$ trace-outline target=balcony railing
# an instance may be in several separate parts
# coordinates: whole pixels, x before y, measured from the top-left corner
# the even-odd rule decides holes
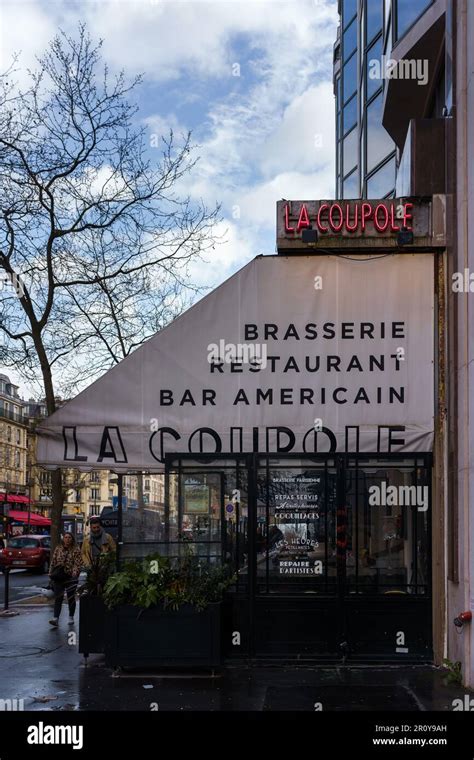
[[[27,421],[23,415],[17,412],[9,411],[11,410],[6,410],[0,407],[0,418],[7,419],[27,426]]]

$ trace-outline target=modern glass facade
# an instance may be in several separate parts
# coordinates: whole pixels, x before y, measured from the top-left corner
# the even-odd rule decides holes
[[[384,78],[384,60],[390,57],[392,46],[406,34],[419,17],[431,4],[433,0],[340,0],[339,7],[341,23],[334,55],[334,88],[336,99],[336,194],[338,198],[379,198],[392,197],[395,193],[396,175],[398,160],[396,146],[382,125],[382,117]]]

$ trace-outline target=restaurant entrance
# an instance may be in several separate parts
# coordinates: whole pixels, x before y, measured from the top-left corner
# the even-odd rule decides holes
[[[389,662],[431,661],[432,657],[431,590],[431,454],[327,454],[315,455],[205,454],[167,456],[166,477],[168,540],[186,541],[204,561],[230,563],[237,579],[225,602],[223,640],[226,656],[265,659],[375,660]]]

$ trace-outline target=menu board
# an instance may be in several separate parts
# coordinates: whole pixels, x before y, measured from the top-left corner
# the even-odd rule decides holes
[[[275,518],[278,523],[295,522],[295,521],[319,519],[319,507],[321,484],[321,475],[289,474],[277,474],[269,480],[273,487],[273,496],[275,511]]]
[[[319,536],[320,505],[322,489],[322,476],[315,473],[282,471],[272,473],[269,482],[269,498],[273,515],[272,524],[269,529],[269,549],[273,555],[273,563],[280,575],[314,575],[322,573],[322,567]]]

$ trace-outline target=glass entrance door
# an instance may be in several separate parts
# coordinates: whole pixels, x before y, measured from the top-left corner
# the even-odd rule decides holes
[[[405,458],[335,455],[316,459],[312,457],[259,457],[257,475],[254,567],[255,579],[255,601],[253,613],[255,618],[254,653],[259,656],[293,654],[299,657],[383,658],[388,660],[431,659],[431,519],[430,456],[424,455]]]
[[[257,481],[257,534],[255,547],[256,559],[257,594],[335,594],[337,587],[337,535],[336,516],[337,494],[337,472],[334,460],[311,461],[264,458],[260,460]]]
[[[167,552],[180,555],[184,544],[208,562],[227,562],[235,575],[235,583],[223,605],[223,649],[227,657],[319,659],[339,661],[344,658],[393,662],[432,660],[431,599],[431,458],[429,454],[403,457],[363,455],[290,455],[282,456],[250,454],[231,456],[220,454],[195,458],[183,455],[167,463],[167,506],[165,512]]]

